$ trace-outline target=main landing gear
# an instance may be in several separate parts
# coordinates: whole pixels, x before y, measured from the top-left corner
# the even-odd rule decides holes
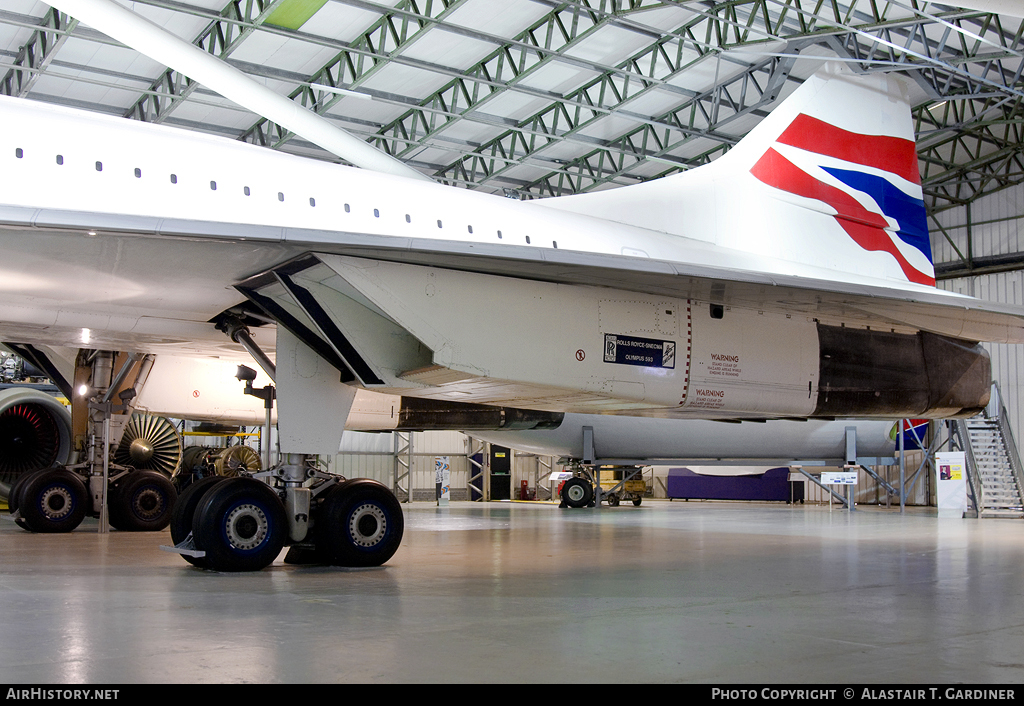
[[[9,510],[17,524],[25,530],[40,533],[60,533],[74,531],[87,515],[97,516],[100,511],[78,468],[53,467],[24,473],[12,484],[8,501]],[[109,524],[116,529],[124,531],[160,531],[170,523],[177,494],[170,480],[160,472],[148,470],[127,470],[113,477],[108,487]],[[94,486],[93,477],[88,477],[89,484]]]
[[[330,564],[349,567],[377,567],[392,557],[400,545],[404,530],[404,520],[400,504],[388,488],[376,481],[365,479],[345,480],[318,470],[305,457],[256,475],[270,480],[270,485],[257,477],[208,477],[191,484],[180,497],[171,521],[171,537],[176,546],[164,548],[180,553],[186,561],[198,567],[219,571],[254,571],[264,568],[274,561],[286,544],[292,546],[286,562]]]

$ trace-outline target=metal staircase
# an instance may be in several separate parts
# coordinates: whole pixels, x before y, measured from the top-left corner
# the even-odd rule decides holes
[[[1007,414],[1000,397],[998,387],[993,385],[992,401],[984,413],[971,419],[954,421],[953,441],[965,451],[969,488],[979,518],[1000,517],[1024,518],[1024,480],[1022,476],[1020,459],[1010,430],[1006,422]]]

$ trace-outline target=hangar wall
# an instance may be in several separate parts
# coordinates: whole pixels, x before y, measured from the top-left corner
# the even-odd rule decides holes
[[[978,199],[967,206],[940,212],[928,223],[932,233],[933,259],[936,264],[964,261],[961,255],[970,257],[976,268],[1000,259],[1010,260],[1024,252],[1024,185],[1017,185]],[[993,377],[998,382],[1016,442],[1024,439],[1024,411],[1020,403],[1024,382],[1024,345],[984,344],[992,356]],[[996,302],[1020,305],[1024,304],[1024,270],[1020,269],[938,281],[940,288]]]
[[[433,500],[434,456],[448,456],[450,460],[452,497],[455,501],[469,499],[466,489],[471,465],[466,457],[467,449],[466,435],[453,431],[415,432],[411,462],[415,502]],[[373,478],[391,487],[397,457],[407,464],[410,460],[404,449],[405,435],[400,436],[396,448],[394,433],[373,434],[347,431],[343,438],[342,451],[331,460],[331,469],[348,477]],[[515,497],[524,479],[542,501],[548,499],[548,477],[552,469],[561,470],[556,457],[515,453],[510,486]],[[861,470],[855,490],[855,499],[858,504],[886,505],[886,493],[873,478]],[[934,484],[924,472],[907,499],[907,505],[933,505]],[[668,466],[645,470],[644,478],[653,488],[654,497],[664,498]],[[828,504],[828,493],[808,482],[805,487],[806,502]],[[906,472],[908,480],[921,464],[920,452],[907,452]],[[876,468],[877,472],[894,484],[898,478],[898,466]],[[398,496],[404,501],[408,497],[401,491]],[[404,491],[409,487],[404,479],[401,484]],[[892,499],[893,504],[898,505],[898,500]]]

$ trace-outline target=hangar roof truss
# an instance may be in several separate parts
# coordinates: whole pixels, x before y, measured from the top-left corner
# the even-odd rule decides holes
[[[590,191],[648,180],[703,164],[724,153],[826,59],[845,62],[858,72],[897,71],[910,79],[926,204],[932,214],[1024,181],[1024,19],[915,0],[505,0],[139,0],[121,0],[138,12],[441,182],[527,198]],[[321,159],[337,159],[272,122],[236,106],[183,75],[142,56],[37,0],[11,0],[0,13],[0,89],[3,93],[210,132]],[[314,11],[307,21],[295,14],[305,6]]]

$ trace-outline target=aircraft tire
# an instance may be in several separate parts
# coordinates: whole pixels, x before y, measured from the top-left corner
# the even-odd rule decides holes
[[[348,567],[369,567],[382,565],[392,557],[399,547],[404,533],[404,518],[400,503],[385,485],[369,479],[353,479],[340,483],[328,492],[319,510],[314,527],[315,540],[319,551],[329,558],[332,564]]]
[[[44,472],[49,469],[37,469],[23,473],[12,483],[8,498],[8,509],[10,514],[15,514],[20,506],[22,496],[26,481],[34,475],[40,473]],[[14,520],[18,526],[28,531],[29,529],[23,517],[20,516]]]
[[[287,518],[283,504],[275,492],[266,484],[252,478],[229,478],[204,494],[193,517],[192,531],[195,547],[206,552],[206,568],[218,571],[257,571],[271,564],[280,553],[288,536]]]
[[[167,527],[170,522],[177,497],[177,493],[171,481],[162,473],[152,470],[134,470],[123,478],[112,490],[108,498],[109,519],[112,527],[124,531],[158,531]]]
[[[23,528],[40,533],[63,533],[72,531],[81,523],[87,512],[90,498],[84,483],[75,473],[62,468],[34,472],[30,478],[26,479],[20,490],[18,502],[18,509],[24,521]]]
[[[594,493],[592,485],[586,480],[582,478],[575,477],[565,481],[562,487],[561,496],[562,501],[572,508],[580,508],[590,506],[594,498]]]
[[[210,476],[193,482],[178,496],[171,515],[170,526],[172,544],[176,546],[185,540],[192,532],[193,522],[196,511],[203,497],[210,489],[214,485],[228,479],[220,476]],[[183,554],[182,556],[188,563],[201,568],[207,567],[205,557],[195,557]]]
[[[20,500],[19,496],[24,487],[26,481],[35,474],[43,472],[48,469],[35,469],[20,474],[11,485],[8,497],[8,509],[10,514],[14,514],[18,507]]]

